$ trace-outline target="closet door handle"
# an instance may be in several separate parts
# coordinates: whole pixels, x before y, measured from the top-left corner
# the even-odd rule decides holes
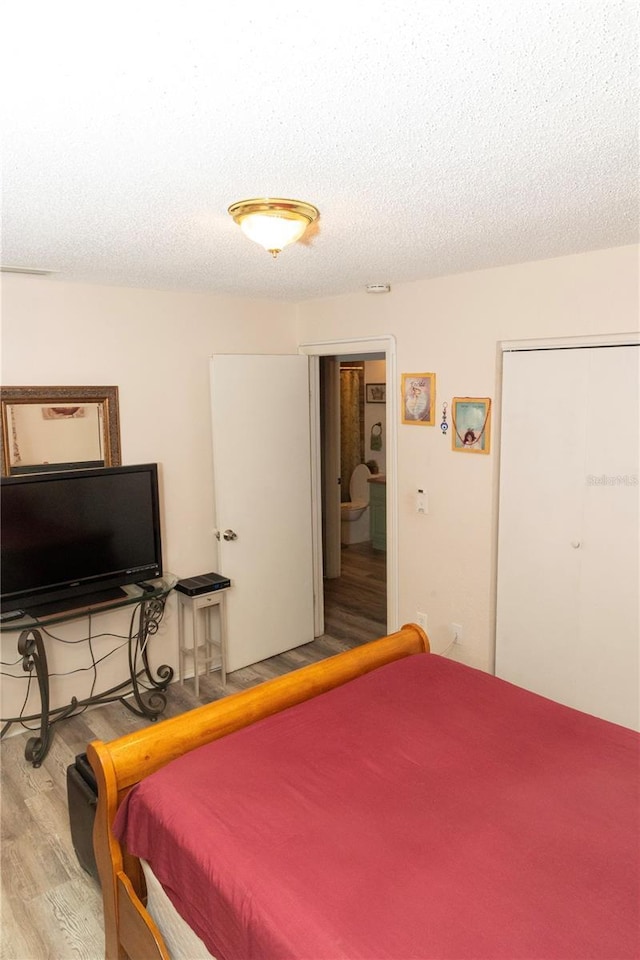
[[[571,542],[571,546],[575,549],[579,549],[581,546],[581,541],[577,540],[572,540]]]

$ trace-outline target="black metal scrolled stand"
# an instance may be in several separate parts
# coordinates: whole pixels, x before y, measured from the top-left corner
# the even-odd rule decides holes
[[[25,759],[35,767],[40,767],[50,747],[54,724],[79,712],[87,706],[119,701],[137,716],[155,720],[164,711],[167,701],[165,692],[174,675],[174,670],[167,664],[160,665],[154,675],[148,657],[148,639],[157,633],[164,614],[167,596],[173,586],[167,586],[161,595],[148,596],[142,595],[134,599],[128,639],[129,677],[113,687],[83,699],[73,697],[67,705],[52,709],[50,705],[50,680],[46,652],[40,622],[21,629],[18,641],[18,651],[22,658],[22,670],[37,677],[40,700],[40,711],[36,714],[6,718],[0,722],[4,724],[0,733],[1,738],[14,723],[39,722],[39,735],[28,738],[25,750]],[[77,619],[79,613],[74,611],[68,619]]]

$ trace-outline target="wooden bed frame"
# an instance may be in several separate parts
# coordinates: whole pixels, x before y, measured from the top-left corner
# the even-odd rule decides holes
[[[94,741],[88,745],[87,753],[98,783],[98,800],[94,830],[94,849],[103,892],[106,960],[171,960],[161,934],[146,908],[146,888],[140,861],[125,851],[112,833],[112,826],[118,807],[133,786],[177,757],[266,717],[309,699],[385,664],[413,654],[429,652],[429,641],[423,630],[415,624],[407,624],[397,632],[201,707],[107,743]]]

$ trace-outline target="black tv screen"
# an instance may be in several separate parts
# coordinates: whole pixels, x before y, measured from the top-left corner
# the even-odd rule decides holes
[[[157,468],[156,464],[135,465],[5,477],[1,479],[0,499],[1,589],[0,606],[3,612],[23,610],[35,616],[114,598],[126,584],[146,581],[163,575]]]

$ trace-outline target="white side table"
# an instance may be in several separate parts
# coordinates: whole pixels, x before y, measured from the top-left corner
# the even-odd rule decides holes
[[[185,658],[189,656],[193,659],[195,694],[199,696],[199,676],[203,665],[205,674],[213,670],[220,670],[222,685],[226,684],[226,627],[225,590],[221,589],[193,596],[176,591],[178,602],[179,656],[179,671],[180,683],[184,684],[185,666]],[[213,614],[217,610],[217,630],[213,620]]]

